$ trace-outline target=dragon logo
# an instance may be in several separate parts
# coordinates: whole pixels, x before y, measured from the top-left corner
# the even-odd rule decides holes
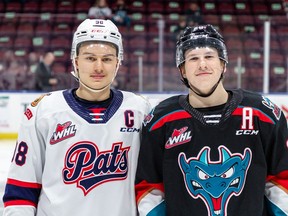
[[[227,207],[230,199],[233,195],[238,196],[240,195],[245,183],[247,172],[251,162],[252,154],[250,149],[246,148],[243,155],[239,154],[232,154],[225,146],[221,146],[218,148],[219,152],[219,161],[210,161],[210,147],[204,147],[200,152],[197,157],[192,157],[187,160],[186,156],[183,152],[179,154],[178,159],[179,166],[183,174],[184,180],[188,193],[195,199],[201,198],[204,202],[208,210],[209,216],[227,216]]]

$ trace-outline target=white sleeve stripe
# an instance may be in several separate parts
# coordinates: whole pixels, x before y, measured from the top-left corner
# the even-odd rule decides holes
[[[281,190],[282,189],[278,187],[274,184],[270,182],[267,182],[265,186],[265,195],[270,202],[272,203],[288,215],[288,204],[287,206],[288,200],[288,195],[285,191]]]
[[[145,216],[152,210],[156,207],[162,202],[163,202],[164,198],[164,194],[162,191],[155,189],[151,191],[142,198],[138,204],[138,206],[139,216]]]

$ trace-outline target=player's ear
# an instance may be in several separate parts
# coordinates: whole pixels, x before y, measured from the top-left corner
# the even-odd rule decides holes
[[[223,69],[222,68],[223,73],[225,73],[227,68],[226,65],[227,65],[226,62],[225,63],[222,59],[221,61],[221,66]]]
[[[78,70],[78,57],[75,57],[75,65]]]
[[[179,66],[179,70],[182,76],[182,77],[187,78],[186,75],[186,71],[184,65],[185,64],[183,64]]]

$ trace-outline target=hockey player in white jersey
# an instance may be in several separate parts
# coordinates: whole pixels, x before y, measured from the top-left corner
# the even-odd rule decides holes
[[[139,147],[140,132],[143,119],[150,109],[149,103],[144,98],[133,93],[112,89],[111,86],[123,57],[122,37],[117,28],[110,20],[88,19],[81,23],[74,34],[71,55],[74,68],[73,74],[79,82],[79,88],[48,93],[35,100],[25,111],[19,130],[18,138],[8,177],[3,199],[4,203],[4,216],[125,216],[136,216],[136,209],[134,187],[134,183]]]

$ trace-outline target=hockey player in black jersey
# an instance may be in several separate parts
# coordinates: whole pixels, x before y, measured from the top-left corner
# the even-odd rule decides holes
[[[187,216],[241,216],[288,215],[288,137],[287,122],[281,110],[267,98],[261,95],[241,89],[233,90],[226,90],[223,85],[223,79],[228,61],[227,51],[223,37],[212,25],[205,25],[194,27],[187,27],[176,44],[176,63],[182,76],[182,80],[189,90],[189,95],[174,96],[163,101],[152,110],[144,123],[136,179],[136,189],[138,211],[140,216],[148,215]]]

